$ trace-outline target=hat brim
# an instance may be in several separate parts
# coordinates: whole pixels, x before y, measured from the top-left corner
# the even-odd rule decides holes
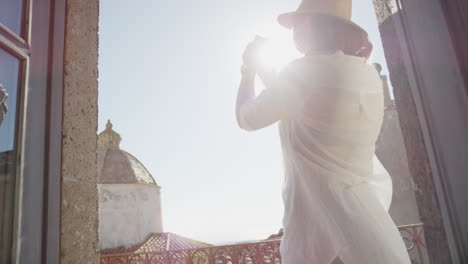
[[[282,14],[278,16],[278,23],[284,27],[288,29],[292,29],[294,25],[294,21],[297,16],[306,15],[321,15],[330,16],[342,21],[360,30],[365,31],[364,29],[357,24],[352,21],[341,17],[314,11],[294,11],[296,12],[291,12]]]

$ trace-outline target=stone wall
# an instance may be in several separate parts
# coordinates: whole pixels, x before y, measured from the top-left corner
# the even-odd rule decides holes
[[[393,187],[393,193],[391,206],[389,212],[396,225],[403,225],[416,224],[421,222],[418,208],[415,196],[415,190],[408,164],[407,155],[399,121],[399,116],[394,106],[390,106],[385,109],[384,119],[382,129],[376,145],[376,153],[381,162],[392,177]]]
[[[79,1],[67,1],[64,65],[63,134],[62,170],[61,205],[61,230],[60,263],[99,263],[98,242],[98,200],[96,158],[97,148],[97,128],[98,64],[98,0],[81,0]]]
[[[160,191],[160,187],[152,184],[98,184],[100,202],[99,203],[99,227],[100,249],[106,249],[122,247],[128,248],[143,242],[153,233],[163,233]]]
[[[376,11],[381,37],[388,66],[392,85],[394,89],[395,101],[407,155],[408,163],[412,178],[414,182],[415,194],[420,217],[424,225],[424,229],[429,257],[432,263],[451,263],[446,234],[443,225],[442,214],[436,194],[432,171],[427,151],[422,132],[421,121],[416,108],[416,103],[411,88],[408,73],[408,49],[403,31],[402,16],[405,14],[398,10],[397,3],[393,0],[373,0]],[[410,36],[413,38],[418,38],[418,36]]]

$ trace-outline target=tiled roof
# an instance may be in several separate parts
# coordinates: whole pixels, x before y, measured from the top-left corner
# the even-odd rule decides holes
[[[100,251],[101,255],[109,255],[122,254],[139,253],[158,252],[174,250],[179,250],[195,248],[208,247],[212,246],[210,244],[190,239],[171,233],[158,233],[150,236],[146,241],[142,243],[129,248],[123,248],[105,249]]]

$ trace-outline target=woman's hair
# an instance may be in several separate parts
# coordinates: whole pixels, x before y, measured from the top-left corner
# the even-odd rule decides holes
[[[326,15],[315,15],[310,17],[309,16],[310,21],[309,34],[303,34],[309,38],[308,40],[309,46],[311,52],[326,53],[335,52],[340,50],[344,53],[348,55],[360,57],[367,59],[369,58],[374,47],[368,39],[368,35],[366,31],[335,17]]]

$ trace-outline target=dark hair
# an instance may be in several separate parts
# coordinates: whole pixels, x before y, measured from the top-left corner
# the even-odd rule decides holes
[[[342,50],[344,54],[360,57],[368,59],[372,53],[373,47],[372,43],[368,39],[368,35],[366,31],[352,24],[335,17],[326,15],[315,15],[310,17],[311,21],[311,47],[313,52],[334,52]]]

